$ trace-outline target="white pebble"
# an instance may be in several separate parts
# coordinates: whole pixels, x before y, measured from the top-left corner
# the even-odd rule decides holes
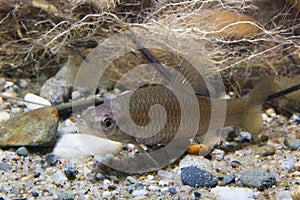
[[[170,179],[174,176],[169,172],[165,170],[159,170],[157,173],[157,175],[163,178]]]
[[[276,195],[276,199],[279,200],[293,200],[290,194],[290,192],[286,191],[281,191],[283,192],[278,192]]]
[[[152,175],[148,175],[147,178],[149,180],[153,180],[154,178],[154,176]]]
[[[77,128],[74,126],[69,126],[67,127],[63,127],[60,131],[62,134],[75,133],[77,132]]]
[[[162,188],[161,189],[161,193],[165,193],[169,192],[169,188],[168,187],[164,187]]]
[[[106,185],[107,186],[111,184],[111,181],[107,179],[104,179],[103,181],[103,185]]]
[[[254,191],[250,189],[244,188],[240,188],[222,187],[217,187],[212,189],[211,188],[211,193],[215,194],[216,196],[216,200],[230,200],[234,199],[245,200],[254,200]]]
[[[0,122],[2,122],[6,121],[10,119],[10,114],[4,111],[0,111]]]
[[[52,179],[55,183],[56,184],[62,186],[64,186],[66,184],[67,178],[62,172],[59,171],[57,172],[56,173],[52,175]]]
[[[25,103],[25,104],[28,109],[29,110],[33,110],[44,106],[51,106],[51,102],[46,99],[37,95],[31,93],[27,93],[24,98],[24,100],[36,103],[39,103],[37,104]],[[38,104],[42,104],[43,105],[38,105]]]
[[[281,162],[281,167],[283,170],[287,170],[289,172],[293,171],[295,165],[295,161],[294,157],[290,156],[286,156]]]
[[[79,91],[73,91],[71,95],[72,100],[76,100],[80,99],[82,95],[81,94]]]
[[[132,196],[134,197],[139,196],[146,196],[148,193],[146,189],[141,189],[139,190],[135,190],[132,192]]]
[[[215,155],[216,160],[220,161],[224,158],[224,154],[225,154],[223,150],[215,149],[212,154]]]
[[[180,170],[181,169],[185,167],[192,166],[198,167],[200,169],[207,170],[205,171],[211,172],[213,171],[211,163],[209,160],[201,156],[193,155],[187,155],[180,161],[179,166]]]
[[[120,152],[122,145],[121,143],[115,142],[107,139],[85,134],[63,134],[57,143],[53,151],[54,154],[61,158],[68,159],[75,162],[82,161],[88,156],[98,156],[103,157],[109,154],[116,154]]]
[[[102,193],[102,198],[109,198],[110,197],[112,193],[108,191],[106,191]]]
[[[148,189],[153,192],[155,192],[159,191],[160,188],[157,186],[150,185]]]

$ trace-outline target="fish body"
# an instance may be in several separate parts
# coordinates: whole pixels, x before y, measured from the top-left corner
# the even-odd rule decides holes
[[[238,125],[246,129],[250,132],[256,135],[262,130],[262,124],[261,107],[264,99],[270,92],[273,81],[267,80],[257,86],[249,96],[248,98],[232,99],[216,99],[203,96],[196,96],[181,90],[171,89],[161,85],[151,86],[140,88],[132,92],[129,92],[101,105],[90,111],[84,117],[89,127],[98,132],[104,133],[104,137],[121,142],[130,142],[133,138],[139,143],[148,145],[159,144],[167,144],[175,138],[199,138],[207,133],[211,125],[215,131],[220,128],[234,125]],[[198,104],[197,108],[192,104],[195,97]],[[154,109],[150,112],[154,105],[160,105],[159,109]],[[182,118],[183,111],[189,114],[184,116],[184,121]],[[212,104],[214,107],[214,114],[212,111]],[[194,117],[198,114],[200,118]],[[225,119],[221,125],[222,119]],[[183,103],[184,107],[179,103]],[[221,111],[225,108],[224,112]]]

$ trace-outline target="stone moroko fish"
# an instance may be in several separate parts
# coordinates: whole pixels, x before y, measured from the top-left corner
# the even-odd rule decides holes
[[[184,120],[183,129],[179,129],[182,111],[177,96],[181,98],[185,105],[189,105],[194,96],[182,90],[178,90],[174,89],[176,96],[171,90],[164,86],[160,85],[144,87],[128,93],[119,96],[93,109],[88,110],[84,117],[83,117],[89,127],[100,137],[106,137],[112,140],[123,142],[135,142],[148,145],[159,144],[167,144],[174,138],[177,133],[176,138],[201,138],[206,134],[210,123],[214,126],[214,122],[218,122],[219,118],[225,117],[225,123],[220,127],[216,124],[215,130],[224,127],[235,125],[239,125],[247,130],[256,137],[263,129],[261,110],[265,97],[272,93],[273,78],[268,78],[257,85],[248,96],[248,98],[230,99],[217,99],[201,96],[196,96],[199,109],[196,109],[191,106],[185,106],[186,112],[190,113]],[[212,114],[211,109],[212,104],[220,108],[225,105],[226,110],[225,113],[218,113],[211,119]],[[166,116],[161,115],[161,112],[156,112],[154,108],[149,115],[149,109],[156,104],[161,105],[165,109]],[[130,131],[135,132],[135,125],[146,127],[142,130],[133,135]],[[200,112],[200,120],[195,120],[194,117],[197,113],[194,112]],[[195,130],[195,126],[199,126],[196,133],[191,133],[191,130]],[[216,140],[207,142],[214,144]],[[129,112],[123,111],[127,108]],[[155,122],[151,124],[151,119]],[[157,133],[152,135],[149,133]],[[130,102],[128,106],[127,101]]]

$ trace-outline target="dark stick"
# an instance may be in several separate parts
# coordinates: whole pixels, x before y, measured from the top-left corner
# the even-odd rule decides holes
[[[266,97],[265,101],[268,101],[272,99],[277,98],[281,96],[283,96],[290,93],[300,89],[300,84],[299,84],[292,86],[288,88],[275,93],[270,95],[267,97]]]
[[[127,36],[131,38],[131,39],[145,57],[163,76],[167,78],[168,81],[171,81],[173,76],[160,62],[154,55],[150,53],[150,51],[146,48],[144,46],[133,34],[127,34]]]

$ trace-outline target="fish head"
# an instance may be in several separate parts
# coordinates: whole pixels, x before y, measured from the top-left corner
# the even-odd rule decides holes
[[[83,117],[85,120],[88,127],[93,133],[93,135],[94,135],[116,141],[126,143],[131,141],[132,137],[121,130],[118,125],[118,122],[122,122],[122,118],[126,117],[124,115],[123,117],[121,110],[116,109],[115,107],[112,111],[111,104],[112,103],[107,102],[94,108],[89,109],[85,115]]]

